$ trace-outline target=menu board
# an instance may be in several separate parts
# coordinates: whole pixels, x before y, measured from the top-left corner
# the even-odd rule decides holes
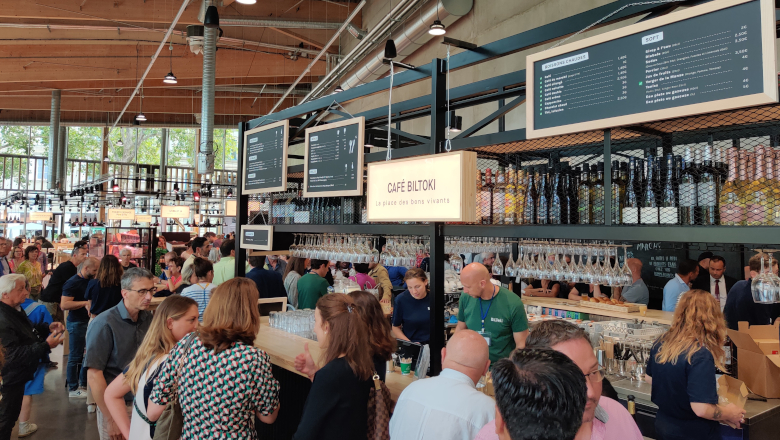
[[[287,155],[289,124],[288,120],[263,126],[245,132],[244,137],[242,194],[253,194],[287,190]]]
[[[305,149],[304,197],[359,196],[363,194],[364,129],[365,125],[365,117],[361,117],[307,129],[306,132]]]
[[[273,226],[255,225],[241,225],[240,248],[259,250],[272,250],[273,240]]]
[[[688,251],[683,247],[677,247],[670,243],[658,242],[627,242],[633,246],[626,251],[629,258],[637,258],[643,263],[641,276],[643,280],[648,288],[650,295],[651,306],[661,307],[663,288],[669,280],[673,279],[676,275],[679,263],[684,259],[688,258]],[[620,259],[621,265],[623,262],[622,251],[621,252]]]
[[[531,107],[527,113],[526,138],[532,138],[639,123],[650,121],[777,102],[778,89],[775,68],[775,21],[774,2],[767,0],[716,0],[705,4],[529,56],[527,60],[527,97]]]

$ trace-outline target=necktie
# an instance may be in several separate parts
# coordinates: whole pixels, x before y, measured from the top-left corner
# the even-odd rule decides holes
[[[715,298],[719,306],[720,304],[720,280],[715,280],[715,293],[714,291]]]

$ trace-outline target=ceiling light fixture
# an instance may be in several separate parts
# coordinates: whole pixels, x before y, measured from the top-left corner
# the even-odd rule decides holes
[[[462,116],[456,116],[455,111],[450,111],[448,115],[448,124],[447,129],[451,132],[461,132],[462,128]]]
[[[109,156],[107,155],[105,155],[103,159],[104,162],[109,162]]]
[[[243,4],[251,5],[252,4],[256,4],[256,0],[236,0],[238,3]]]
[[[344,90],[341,85],[337,85],[335,89],[334,88],[334,92],[339,93],[344,91]]]
[[[167,84],[177,84],[177,79],[175,75],[173,74],[172,69],[172,52],[173,50],[172,45],[172,41],[171,39],[169,47],[170,55],[170,71],[164,78],[163,82]]]
[[[384,58],[387,59],[393,59],[397,56],[397,52],[394,40],[390,39],[386,40],[386,44],[384,52]]]
[[[203,23],[206,28],[219,28],[219,15],[216,6],[211,5],[207,8],[204,19]]]
[[[123,147],[124,145],[124,143],[121,137],[121,133],[120,135],[120,139],[115,143],[116,146]]]
[[[118,183],[117,185],[116,181],[112,181],[112,191],[116,192],[120,190]]]
[[[440,36],[445,34],[446,32],[445,27],[442,23],[442,22],[437,19],[430,26],[428,33],[431,35],[436,36]]]

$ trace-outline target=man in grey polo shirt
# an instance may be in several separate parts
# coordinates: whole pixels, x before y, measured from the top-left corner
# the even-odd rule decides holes
[[[640,259],[633,258],[629,258],[626,263],[631,271],[633,277],[633,281],[631,285],[624,288],[621,293],[621,297],[627,302],[643,304],[647,305],[649,302],[649,292],[647,286],[641,278],[641,273],[643,265]]]
[[[88,383],[97,404],[97,423],[101,440],[121,439],[122,435],[109,413],[104,400],[104,393],[107,386],[133,359],[151,323],[152,315],[147,309],[156,290],[154,286],[154,276],[148,270],[140,268],[130,268],[124,272],[121,282],[123,301],[99,315],[89,325],[86,336],[86,356],[84,364],[88,369]],[[132,393],[127,393],[125,400],[129,414],[131,409]]]

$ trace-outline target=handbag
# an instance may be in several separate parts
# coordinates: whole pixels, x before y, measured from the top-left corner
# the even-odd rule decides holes
[[[390,418],[391,418],[395,403],[392,399],[388,388],[378,375],[375,371],[373,377],[374,385],[369,391],[368,414],[368,431],[367,440],[390,440],[389,427]]]
[[[186,360],[187,355],[194,339],[198,335],[194,331],[188,338],[184,347],[184,352],[181,357],[177,369],[176,380],[171,391],[171,398],[168,404],[155,424],[155,431],[153,440],[178,440],[181,436],[183,428],[183,417],[179,403],[178,394],[178,383],[181,377],[181,371]]]

